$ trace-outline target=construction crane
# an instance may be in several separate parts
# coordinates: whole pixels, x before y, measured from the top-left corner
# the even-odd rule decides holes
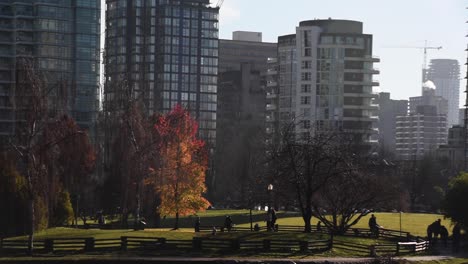
[[[431,49],[438,50],[442,49],[442,46],[436,46],[438,47],[432,46],[427,46],[427,41],[425,41],[425,45],[421,47],[422,46],[407,46],[389,47],[390,48],[400,48],[417,49],[422,49],[424,52],[423,69],[426,69],[427,67],[427,50]]]
[[[427,68],[427,50],[431,50],[430,49],[434,50],[438,50],[442,49],[442,46],[427,46],[427,41],[426,39],[424,46],[407,46],[389,47],[390,48],[399,48],[418,49],[423,50],[424,54],[422,69],[423,71],[423,82],[427,81],[426,80]]]

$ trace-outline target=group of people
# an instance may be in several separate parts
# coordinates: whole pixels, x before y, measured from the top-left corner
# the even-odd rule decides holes
[[[445,226],[441,225],[441,219],[439,219],[430,224],[427,228],[427,237],[429,242],[433,244],[436,244],[439,236],[440,234],[440,238],[444,246],[447,247],[447,242],[449,234],[448,230]],[[452,239],[454,251],[458,251],[460,242],[461,230],[460,224],[457,223],[454,227],[452,231]]]

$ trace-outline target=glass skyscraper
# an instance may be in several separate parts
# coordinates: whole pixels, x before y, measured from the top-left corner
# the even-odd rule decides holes
[[[100,0],[0,0],[0,136],[11,136],[14,132],[16,119],[12,101],[16,85],[21,80],[17,80],[17,67],[21,58],[26,58],[32,61],[38,70],[44,75],[51,90],[51,97],[55,93],[54,88],[59,86],[66,87],[67,104],[66,111],[71,114],[82,128],[93,130],[98,104],[100,53]]]
[[[148,113],[163,112],[168,112],[178,103],[190,111],[191,115],[199,121],[199,136],[213,146],[216,137],[217,85],[218,63],[218,20],[219,8],[210,7],[209,0],[107,0],[106,23],[105,72],[106,79],[104,94],[104,106],[107,112],[119,111],[120,96],[128,96],[128,91],[131,91],[131,96],[142,100]]]

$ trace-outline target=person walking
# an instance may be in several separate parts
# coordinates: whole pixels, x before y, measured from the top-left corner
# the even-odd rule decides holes
[[[454,227],[452,231],[452,237],[453,251],[456,253],[458,253],[460,246],[461,228],[460,224],[458,222]]]
[[[379,224],[378,226],[376,218],[374,214],[372,214],[370,219],[369,220],[368,224],[372,235],[377,238],[379,237]]]

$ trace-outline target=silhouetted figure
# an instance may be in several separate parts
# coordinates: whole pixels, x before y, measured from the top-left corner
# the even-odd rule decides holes
[[[230,216],[226,216],[225,220],[224,227],[229,232],[231,231],[232,225],[233,224],[232,220]]]
[[[453,247],[453,251],[457,253],[459,250],[460,246],[461,228],[460,224],[457,223],[454,227],[452,231]]]
[[[272,231],[277,231],[276,225],[277,215],[276,217],[276,212],[273,207],[271,210],[271,227]]]
[[[368,224],[372,235],[377,238],[379,237],[379,224],[378,226],[376,218],[374,214],[372,214],[370,219],[369,220]]]
[[[196,222],[195,220],[195,224],[194,226],[195,232],[200,232],[200,217],[197,217]]]
[[[254,231],[260,231],[260,228],[257,222],[254,226]]]
[[[212,233],[210,233],[214,236],[215,236],[217,231],[215,226],[213,226],[212,229]]]
[[[428,226],[427,231],[427,233],[428,241],[435,244],[439,235],[441,226],[441,219],[439,219],[437,220]]]
[[[446,227],[442,225],[440,228],[439,232],[440,234],[441,239],[444,245],[444,247],[447,247],[447,244],[448,234],[449,236],[448,231]]]
[[[320,232],[322,231],[321,222],[320,220],[317,224],[317,231]]]

